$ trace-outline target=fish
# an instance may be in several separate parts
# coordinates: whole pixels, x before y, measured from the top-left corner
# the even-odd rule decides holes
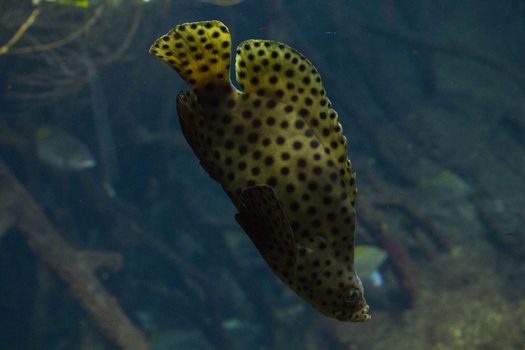
[[[460,200],[465,198],[474,192],[471,186],[466,180],[451,170],[445,169],[438,174],[432,177],[424,177],[417,182],[420,189],[428,193],[431,198],[441,202],[451,202]]]
[[[244,0],[199,0],[200,2],[213,4],[219,6],[231,6],[236,5],[240,3],[246,1]]]
[[[86,145],[77,138],[69,134],[65,131],[57,127],[44,126],[37,129],[36,136],[36,147],[38,159],[49,166],[62,171],[79,171],[95,167],[97,163],[92,153]]]
[[[289,288],[324,315],[343,321],[361,322],[370,319],[369,307],[365,300],[363,286],[355,270],[354,261],[356,175],[352,171],[346,147],[347,141],[335,111],[326,95],[319,72],[304,55],[287,45],[276,41],[251,39],[243,42],[236,48],[235,75],[239,90],[231,83],[230,70],[232,54],[230,31],[221,21],[212,20],[178,25],[155,41],[149,52],[167,63],[190,86],[192,91],[181,91],[177,97],[177,109],[182,132],[206,172],[220,184],[237,209],[236,219],[272,270]]]
[[[387,252],[380,248],[372,245],[358,245],[354,247],[355,255],[355,267],[359,274],[362,278],[370,281],[373,286],[378,287],[382,285],[383,281],[382,275],[378,270],[387,258]]]

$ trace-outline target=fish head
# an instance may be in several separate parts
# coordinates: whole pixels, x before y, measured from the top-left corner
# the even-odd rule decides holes
[[[363,322],[368,320],[372,317],[368,314],[369,308],[364,297],[364,292],[362,283],[355,271],[351,271],[348,275],[352,276],[352,281],[348,287],[342,292],[343,297],[342,304],[342,309],[346,312],[340,313],[337,312],[333,315],[338,319],[342,321]]]
[[[369,320],[371,317],[368,313],[369,307],[364,297],[364,292],[362,282],[354,270],[342,268],[343,274],[335,279],[332,286],[336,286],[334,291],[332,294],[333,298],[322,307],[326,308],[322,312],[341,321],[362,322]],[[322,291],[327,295],[326,294],[326,290]]]
[[[365,301],[363,285],[353,265],[354,257],[352,253],[341,254],[339,250],[327,241],[328,236],[315,236],[312,244],[308,246],[298,245],[298,252],[296,256],[296,270],[294,274],[297,281],[297,290],[309,303],[326,316],[342,321],[361,322],[366,321],[371,318],[368,313],[369,307]]]

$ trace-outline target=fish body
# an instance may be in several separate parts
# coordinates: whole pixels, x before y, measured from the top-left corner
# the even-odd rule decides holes
[[[96,166],[96,161],[88,147],[81,141],[75,137],[58,128],[52,127],[42,127],[37,130],[36,137],[36,143],[37,153],[39,160],[48,165],[59,170],[66,171],[78,171],[90,168]]]
[[[176,101],[182,132],[209,175],[221,185],[239,211],[236,218],[272,269],[290,288],[325,315],[346,321],[364,321],[370,318],[364,297],[362,284],[354,269],[355,197],[355,176],[351,170],[341,126],[322,85],[320,75],[310,61],[296,50],[279,42],[264,40],[248,40],[238,46],[236,52],[236,79],[242,90],[237,90],[230,81],[231,38],[228,28],[218,21],[181,24],[155,42],[149,51],[170,65],[191,87],[194,92],[181,92]]]

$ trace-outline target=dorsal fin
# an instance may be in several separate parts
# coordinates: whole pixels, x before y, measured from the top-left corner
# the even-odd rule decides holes
[[[314,132],[323,145],[325,150],[331,154],[333,160],[342,171],[348,194],[353,202],[355,194],[355,176],[351,172],[351,167],[346,148],[346,140],[336,111],[332,109],[331,103],[328,99],[319,74],[317,70],[307,58],[293,48],[279,42],[264,40],[249,40],[242,43],[237,47],[236,66],[236,78],[244,92],[267,96],[277,102],[276,108],[282,109],[283,113],[295,113],[303,118]]]
[[[160,58],[172,67],[196,92],[207,86],[230,85],[229,71],[230,67],[231,38],[228,28],[220,21],[206,21],[178,25],[168,33],[160,37],[150,48],[150,53]]]
[[[272,187],[265,185],[255,185],[244,190],[241,194],[241,202],[236,219],[251,239],[263,257],[276,273],[287,283],[292,284],[294,280],[295,270],[296,246],[292,230],[290,226],[288,218]]]

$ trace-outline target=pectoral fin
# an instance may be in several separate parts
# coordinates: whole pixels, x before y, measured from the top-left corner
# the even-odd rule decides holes
[[[296,246],[292,230],[290,226],[288,218],[272,187],[265,185],[257,185],[245,189],[241,194],[241,202],[236,219],[251,239],[263,257],[281,279],[288,283],[292,283],[294,277],[296,254]]]

